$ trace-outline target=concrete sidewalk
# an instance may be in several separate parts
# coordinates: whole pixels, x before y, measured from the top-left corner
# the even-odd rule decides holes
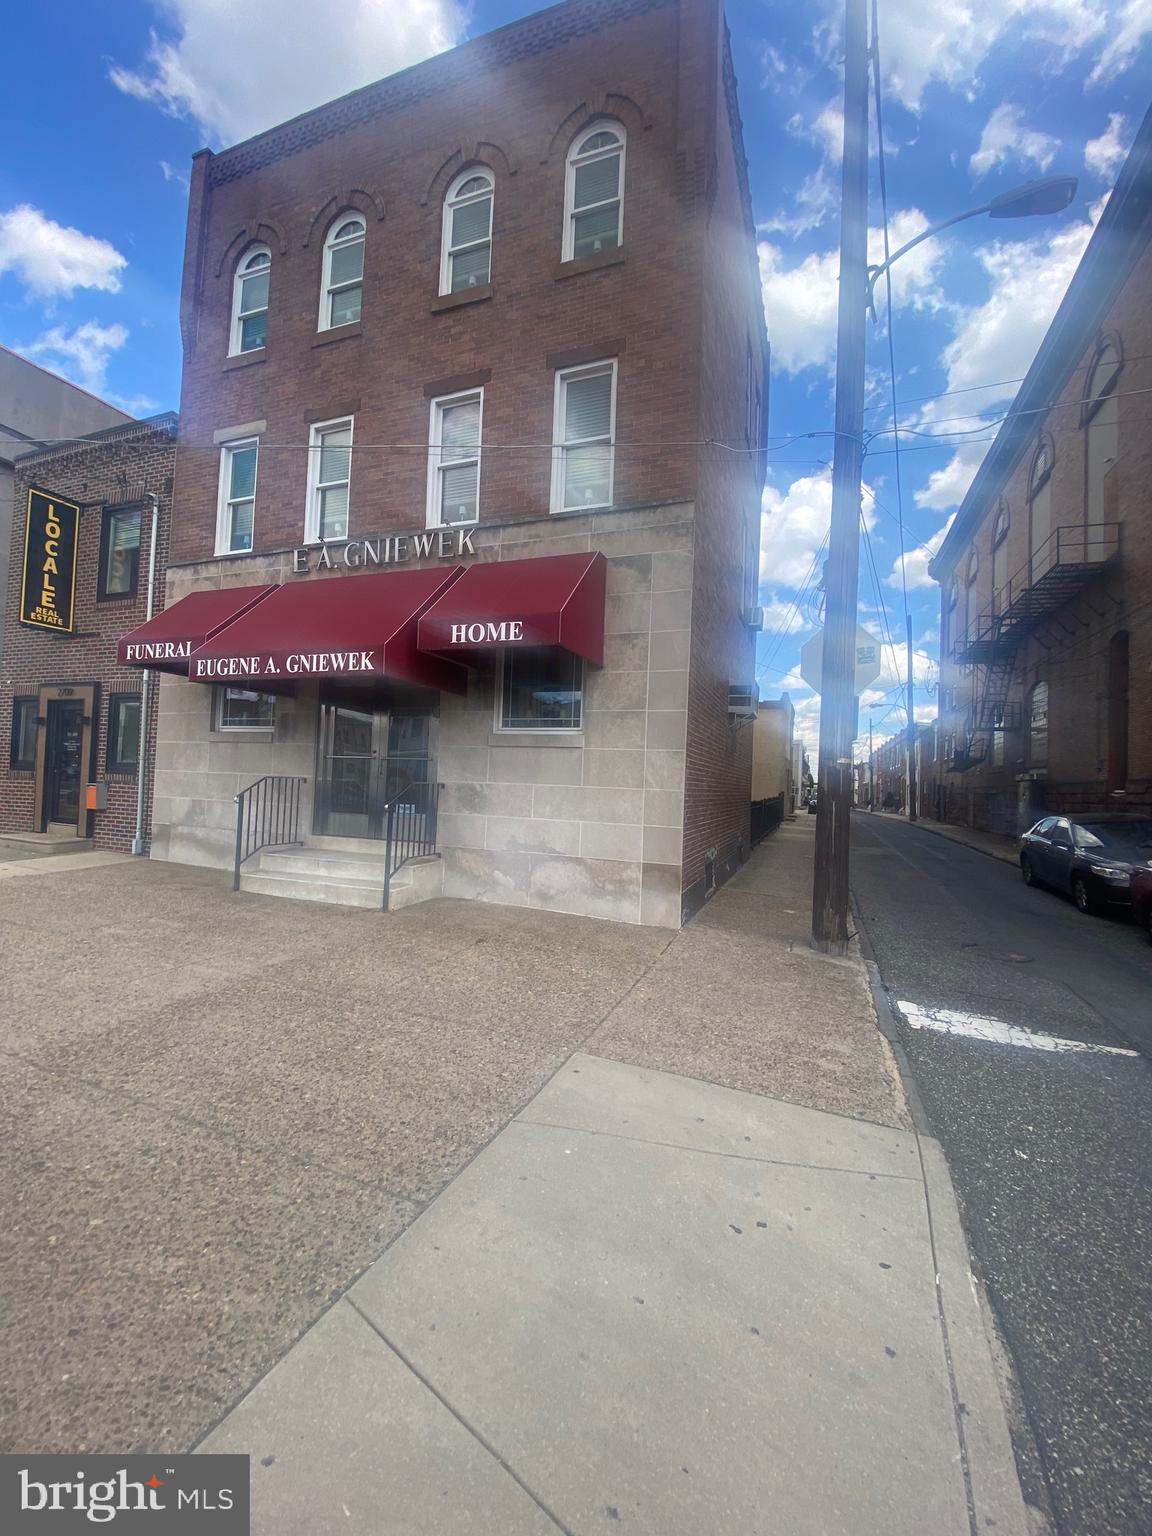
[[[631,1530],[657,1536],[924,1536],[1027,1532],[995,1362],[939,1147],[913,1131],[873,1014],[862,963],[821,960],[804,946],[813,838],[806,824],[785,827],[657,958],[589,1039],[198,1446],[252,1455],[253,1532],[441,1536]]]

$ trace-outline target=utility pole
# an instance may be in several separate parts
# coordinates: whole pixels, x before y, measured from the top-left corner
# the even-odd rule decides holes
[[[918,770],[916,733],[914,709],[914,658],[911,614],[906,612],[907,682],[908,755],[907,759],[908,820],[914,823],[917,819]]]
[[[865,326],[867,297],[868,99],[867,0],[846,0],[844,126],[836,381],[835,438],[829,554],[825,569],[826,611],[823,648],[817,816],[812,931],[813,947],[826,954],[843,955],[848,945],[849,868],[853,741],[857,710],[854,691],[865,370]]]
[[[869,735],[868,740],[869,760],[869,812],[875,811],[875,790],[873,744],[873,717],[869,715]]]

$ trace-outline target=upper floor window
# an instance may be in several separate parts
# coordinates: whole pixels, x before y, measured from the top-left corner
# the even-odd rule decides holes
[[[1116,390],[1122,361],[1117,341],[1109,336],[1101,343],[1087,377],[1083,414],[1086,436],[1086,462],[1087,524],[1096,526],[1106,520],[1105,497],[1105,480],[1119,456],[1119,402]]]
[[[593,125],[574,141],[567,162],[563,257],[568,260],[616,248],[622,244],[625,143],[624,129],[619,123],[605,122]]]
[[[234,355],[262,349],[266,342],[271,254],[268,246],[256,246],[247,251],[237,266],[234,281],[230,354]]]
[[[483,390],[476,391],[434,399],[431,405],[428,501],[428,526],[434,526],[477,521],[483,400]]]
[[[258,458],[258,439],[249,438],[222,445],[219,485],[216,548],[217,555],[249,551],[253,548],[254,525],[254,508]]]
[[[348,538],[351,459],[353,419],[346,419],[315,424],[310,428],[308,501],[305,536],[306,541],[341,540]]]
[[[1009,527],[1009,511],[1006,503],[1002,500],[998,507],[993,526],[992,537],[992,543],[993,549],[998,548],[1006,539]]]
[[[442,254],[440,287],[441,294],[449,294],[488,284],[491,278],[491,259],[494,180],[491,172],[485,167],[474,167],[459,175],[448,188],[443,207]]]
[[[319,329],[324,330],[358,322],[361,318],[366,224],[361,215],[344,213],[340,215],[330,227],[325,241]]]
[[[97,596],[98,600],[133,597],[137,591],[141,528],[141,512],[139,507],[129,508],[105,508],[102,517]]]
[[[1032,464],[1029,482],[1029,495],[1032,499],[1042,490],[1049,480],[1053,466],[1053,455],[1050,441],[1045,437],[1041,437]]]
[[[611,506],[613,489],[616,365],[614,360],[557,373],[553,442],[554,450],[551,507],[555,511]]]
[[[979,557],[977,548],[974,544],[970,550],[967,563],[966,572],[966,584],[971,585],[975,582],[979,568]]]

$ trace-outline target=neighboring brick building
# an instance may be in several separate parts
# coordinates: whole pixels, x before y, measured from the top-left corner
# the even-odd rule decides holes
[[[117,666],[117,643],[125,630],[146,620],[153,495],[159,504],[155,592],[162,594],[175,459],[176,416],[169,415],[106,429],[71,444],[26,455],[18,461],[0,693],[0,832],[71,832],[101,848],[131,851],[136,832],[141,700],[141,672]],[[66,582],[73,525],[75,529],[74,601],[69,605],[60,589],[60,629],[22,622],[22,612],[36,613],[33,591],[24,591],[25,533],[31,517],[30,543],[45,550],[45,559],[30,564],[30,577],[55,555],[53,580]],[[153,686],[146,725],[144,839],[147,844],[156,691]],[[104,807],[88,809],[88,786],[97,784]]]
[[[169,601],[241,587],[251,610],[162,686],[154,857],[221,865],[232,861],[236,793],[264,775],[305,777],[302,827],[312,859],[262,857],[253,885],[370,902],[386,802],[413,777],[440,781],[436,890],[676,927],[748,853],[751,744],[746,697],[753,665],[768,352],[732,63],[719,0],[573,0],[413,67],[222,153],[194,157],[181,317],[185,359]],[[408,602],[388,654],[372,648],[355,609]],[[204,686],[255,656],[273,702]],[[451,587],[461,617],[492,624],[481,642],[449,619],[427,640]],[[310,637],[306,658],[273,656],[272,634]],[[347,875],[320,857],[338,851],[363,859],[364,890]],[[290,681],[287,666],[320,667],[325,680]],[[499,562],[506,579],[481,587],[481,568]],[[743,687],[743,713],[729,706],[732,686]]]
[[[940,811],[947,820],[1008,834],[1030,824],[1042,811],[1152,810],[1152,473],[1152,112],[1145,119],[1072,282],[1014,402],[930,570],[942,587],[940,729],[941,740]]]
[[[795,711],[788,694],[784,692],[778,700],[760,701],[752,730],[751,830],[753,843],[758,841],[795,810],[797,787],[793,779]]]

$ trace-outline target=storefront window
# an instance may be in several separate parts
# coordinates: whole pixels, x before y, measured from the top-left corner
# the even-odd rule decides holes
[[[132,597],[137,589],[141,527],[141,513],[139,507],[130,509],[108,509],[104,511],[102,523],[98,599]]]
[[[274,728],[275,696],[231,687],[222,687],[215,690],[215,728],[219,730],[270,731]]]
[[[13,723],[10,756],[10,765],[13,769],[30,770],[35,766],[37,735],[38,699],[34,697],[16,697],[13,702]]]
[[[505,651],[499,727],[506,730],[580,730],[582,723],[582,664],[581,659],[561,649],[541,647]]]
[[[112,695],[109,700],[107,752],[107,772],[112,773],[135,773],[138,767],[141,713],[140,698],[135,695]]]

